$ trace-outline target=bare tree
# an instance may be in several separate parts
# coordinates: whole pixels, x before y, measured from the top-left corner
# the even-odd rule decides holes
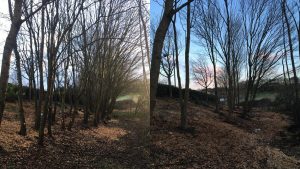
[[[207,102],[208,100],[208,87],[212,84],[213,80],[213,71],[209,67],[205,59],[203,58],[198,58],[198,59],[192,62],[192,74],[195,81],[198,84],[203,88],[205,89],[205,93],[207,97]]]
[[[21,66],[20,59],[20,55],[17,48],[17,44],[16,42],[14,50],[16,61],[17,76],[18,84],[18,107],[20,122],[20,129],[19,134],[25,136],[26,134],[26,125],[24,112],[23,105],[23,89],[22,91],[23,86],[22,81]]]
[[[179,98],[180,108],[180,112],[183,112],[184,110],[184,106],[183,97],[181,81],[180,71],[179,64],[179,50],[177,36],[178,36],[177,34],[176,21],[177,17],[175,13],[174,16],[174,20],[173,18],[172,22],[174,37],[174,42],[175,52],[175,56],[177,76],[179,92]],[[175,8],[177,4],[178,3],[175,3]]]
[[[162,69],[161,74],[162,75],[167,78],[168,82],[169,90],[169,96],[172,97],[172,88],[171,79],[174,73],[175,66],[174,63],[174,54],[173,39],[172,32],[169,30],[167,33],[167,37],[165,40],[166,45],[165,43],[163,50],[163,55],[161,61],[161,65]]]
[[[13,50],[16,43],[16,39],[22,24],[24,22],[33,15],[37,12],[44,6],[48,3],[48,0],[44,0],[40,7],[39,7],[34,11],[28,15],[23,19],[21,18],[22,14],[22,9],[24,2],[24,0],[15,0],[14,7],[14,9],[12,9],[12,5],[11,0],[8,0],[9,8],[9,12],[11,20],[11,26],[7,37],[5,43],[3,53],[1,70],[0,81],[0,125],[1,123],[5,106],[5,102],[7,86],[9,75],[10,64],[11,56]]]
[[[206,50],[211,62],[213,66],[213,73],[215,97],[216,97],[215,103],[216,105],[215,110],[218,114],[219,110],[219,99],[218,93],[217,72],[216,66],[217,62],[217,54],[215,50],[216,46],[215,42],[216,40],[215,33],[216,35],[216,27],[218,22],[220,22],[220,18],[217,12],[217,10],[215,6],[216,2],[212,2],[211,0],[206,0],[208,1],[196,1],[195,6],[195,15],[196,15],[195,19],[193,32],[200,42],[204,47]]]
[[[157,88],[160,69],[160,63],[163,45],[165,37],[173,16],[188,4],[189,4],[194,0],[188,0],[188,1],[177,8],[174,9],[174,0],[166,0],[164,4],[164,11],[161,20],[157,29],[155,33],[155,37],[154,38],[152,52],[151,64],[150,75],[151,73],[150,80],[150,117],[153,117],[153,111],[155,106],[156,100],[156,94]]]
[[[300,126],[300,113],[298,112],[299,110],[299,99],[298,82],[298,78],[296,70],[293,50],[292,33],[290,22],[288,18],[287,12],[286,11],[287,7],[287,3],[286,0],[282,0],[281,3],[282,13],[284,17],[284,19],[287,29],[288,40],[290,55],[292,65],[292,69],[294,77],[293,79],[294,81],[295,101],[293,107],[294,114],[295,116],[295,120],[298,126],[299,124]],[[299,34],[298,35],[299,37]]]
[[[262,1],[242,1],[242,10],[243,22],[244,34],[246,41],[247,65],[247,83],[245,99],[244,104],[243,117],[245,117],[252,107],[251,103],[255,98],[258,88],[262,79],[275,67],[277,62],[280,58],[282,54],[281,51],[282,47],[281,34],[281,30],[279,6],[274,4],[273,1],[267,0]]]
[[[189,60],[190,44],[191,26],[191,6],[189,2],[187,5],[187,9],[186,26],[186,37],[185,56],[185,84],[184,101],[184,105],[183,110],[181,113],[181,127],[182,129],[186,129],[187,127],[187,111],[189,96],[189,91],[190,75],[189,70],[190,72],[189,64]]]

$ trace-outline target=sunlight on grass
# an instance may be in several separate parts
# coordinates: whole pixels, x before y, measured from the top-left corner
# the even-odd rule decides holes
[[[259,92],[261,93],[257,93],[257,95],[255,99],[256,100],[267,99],[271,99],[269,100],[274,101],[275,100],[277,95],[278,95],[278,93],[270,92]]]
[[[125,95],[118,97],[116,101],[118,102],[119,101],[131,100],[136,103],[138,102],[138,99],[140,95],[138,94],[127,94],[129,95]]]

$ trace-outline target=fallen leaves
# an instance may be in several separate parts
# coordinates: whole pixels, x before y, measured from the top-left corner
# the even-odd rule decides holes
[[[285,155],[285,154],[273,147],[269,146],[269,144],[279,132],[283,130],[288,124],[287,119],[281,114],[270,112],[260,112],[256,114],[254,119],[248,120],[239,119],[236,115],[234,124],[229,123],[222,117],[213,112],[213,108],[205,107],[189,103],[188,110],[188,125],[196,128],[194,134],[184,133],[180,132],[177,128],[179,126],[180,118],[179,105],[177,101],[173,99],[158,99],[155,113],[157,117],[151,127],[151,158],[154,168],[216,168],[245,168],[249,169],[270,168],[300,168],[299,159]],[[259,127],[260,132],[253,132]],[[162,116],[160,113],[164,113]]]
[[[9,109],[5,112],[0,131],[0,168],[52,168],[110,168],[141,168],[148,165],[148,149],[143,142],[140,142],[139,138],[146,137],[144,130],[148,130],[143,120],[138,120],[121,115],[120,118],[109,121],[107,125],[100,125],[96,128],[92,127],[83,130],[81,126],[82,118],[82,113],[77,117],[74,127],[71,131],[62,131],[60,125],[60,119],[58,114],[57,120],[52,129],[54,138],[45,137],[45,146],[41,147],[37,145],[38,133],[31,128],[33,125],[33,115],[34,105],[31,103],[25,103],[26,120],[28,133],[26,137],[20,136],[16,133],[19,129],[19,122],[15,115],[17,114],[14,110],[15,104],[9,102]]]

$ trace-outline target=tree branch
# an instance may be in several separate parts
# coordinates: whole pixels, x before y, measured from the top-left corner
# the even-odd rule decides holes
[[[179,7],[175,9],[174,8],[171,12],[171,15],[174,15],[175,14],[183,8],[195,0],[187,0],[189,1],[183,4]]]
[[[40,10],[46,5],[50,4],[52,1],[53,0],[44,0],[46,1],[43,0],[42,5],[36,9],[36,10],[29,14],[23,19],[22,18],[21,22],[25,22],[27,20],[36,13]]]

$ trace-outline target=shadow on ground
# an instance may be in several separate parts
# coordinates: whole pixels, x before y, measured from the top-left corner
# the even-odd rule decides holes
[[[148,135],[148,127],[147,123],[143,117],[122,116],[121,119],[113,119],[105,125],[100,125],[97,127],[91,127],[87,129],[81,128],[81,122],[82,118],[79,113],[75,126],[72,131],[61,131],[59,118],[53,128],[53,139],[46,136],[45,141],[45,146],[41,147],[37,145],[37,133],[30,128],[33,124],[30,120],[30,115],[27,116],[28,136],[22,137],[16,134],[18,130],[18,123],[13,112],[5,112],[5,116],[0,131],[0,160],[1,168],[47,168],[51,169],[60,168],[101,168],[105,169],[138,168],[146,168],[149,166]]]

